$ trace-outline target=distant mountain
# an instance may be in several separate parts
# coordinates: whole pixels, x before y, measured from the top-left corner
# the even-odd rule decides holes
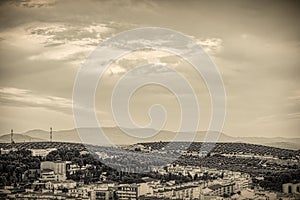
[[[276,137],[272,138],[260,137],[236,137],[237,140],[233,140],[232,142],[242,141],[242,142],[246,143],[259,144],[267,146],[282,148],[288,149],[299,150],[300,148],[300,138],[290,138]]]
[[[45,141],[39,138],[31,137],[27,135],[19,134],[14,134],[13,137],[13,141],[17,143],[22,142],[40,142]],[[0,142],[3,143],[7,143],[11,142],[11,139],[10,134],[8,134],[0,136]]]
[[[76,129],[53,131],[53,142],[64,142],[83,143],[99,145],[103,145],[107,144],[104,140],[109,139],[112,144],[123,145],[147,142],[168,141],[173,141],[177,133],[163,130],[151,137],[147,138],[143,138],[153,131],[152,129],[124,129],[131,133],[135,135],[138,135],[142,138],[137,138],[127,134],[123,132],[120,128],[116,127],[105,127],[101,129],[105,132],[105,136],[101,136],[98,132],[98,128],[83,128],[77,129],[83,134],[79,135]],[[293,149],[297,150],[300,149],[300,138],[289,138],[277,137],[273,138],[259,137],[235,137],[220,133],[219,137],[218,142],[236,142],[256,144],[288,149]],[[34,141],[36,140],[41,141],[49,141],[49,132],[42,130],[31,130],[21,134],[14,134],[15,142]],[[194,139],[195,142],[201,142],[205,140],[206,135],[206,131],[198,131]],[[10,142],[10,135],[8,134],[0,137],[0,142]],[[188,132],[179,134],[182,138],[181,141],[186,141],[186,137],[187,138],[193,134],[191,133]],[[216,132],[212,132],[211,134],[216,134]]]
[[[297,143],[287,142],[276,142],[274,143],[265,143],[264,145],[266,146],[275,147],[283,149],[299,150],[300,148],[299,142],[297,145]]]

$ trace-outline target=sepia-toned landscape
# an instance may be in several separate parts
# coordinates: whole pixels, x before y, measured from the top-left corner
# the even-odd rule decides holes
[[[299,14],[300,4],[296,1],[234,0],[230,1],[128,0],[2,0],[0,6],[0,199],[46,199],[137,200],[212,200],[219,199],[252,200],[300,199],[300,104],[299,65],[300,39]]]

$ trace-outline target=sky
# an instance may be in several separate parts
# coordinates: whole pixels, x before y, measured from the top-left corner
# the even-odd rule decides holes
[[[48,130],[51,125],[56,130],[75,128],[72,109],[72,94],[76,75],[82,64],[101,42],[119,33],[136,28],[151,27],[169,28],[182,33],[196,40],[205,50],[217,66],[221,74],[226,92],[226,117],[223,132],[232,136],[293,137],[300,137],[300,87],[299,83],[300,67],[299,55],[300,51],[299,3],[295,1],[214,1],[190,1],[168,0],[159,1],[127,0],[122,1],[114,0],[66,0],[62,1],[50,0],[25,0],[21,1],[0,1],[0,134],[9,133],[12,128],[16,133],[34,129]],[[121,76],[137,65],[155,63],[162,65],[169,65],[187,78],[197,94],[201,115],[199,130],[207,130],[211,113],[210,98],[205,84],[188,63],[174,55],[158,51],[140,51],[127,55],[112,63],[99,85],[95,96],[97,117],[103,126],[115,126],[110,105],[110,99],[113,87]],[[164,129],[176,131],[180,123],[180,111],[175,96],[165,89],[158,86],[149,86],[139,89],[132,97],[129,108],[133,120],[142,127],[149,123],[148,109],[154,104],[159,103],[165,106],[168,115]],[[162,71],[148,70],[137,76],[146,76],[150,73],[161,75]]]

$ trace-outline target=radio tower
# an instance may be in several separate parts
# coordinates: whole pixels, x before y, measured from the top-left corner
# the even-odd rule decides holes
[[[13,137],[13,129],[11,129],[11,136],[10,134],[11,138],[11,147],[13,147],[13,142],[14,144]]]
[[[50,127],[50,142],[52,142],[52,127]]]

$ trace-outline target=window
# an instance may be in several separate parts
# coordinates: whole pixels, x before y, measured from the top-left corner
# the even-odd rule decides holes
[[[290,184],[288,187],[288,193],[292,193],[292,186]]]

